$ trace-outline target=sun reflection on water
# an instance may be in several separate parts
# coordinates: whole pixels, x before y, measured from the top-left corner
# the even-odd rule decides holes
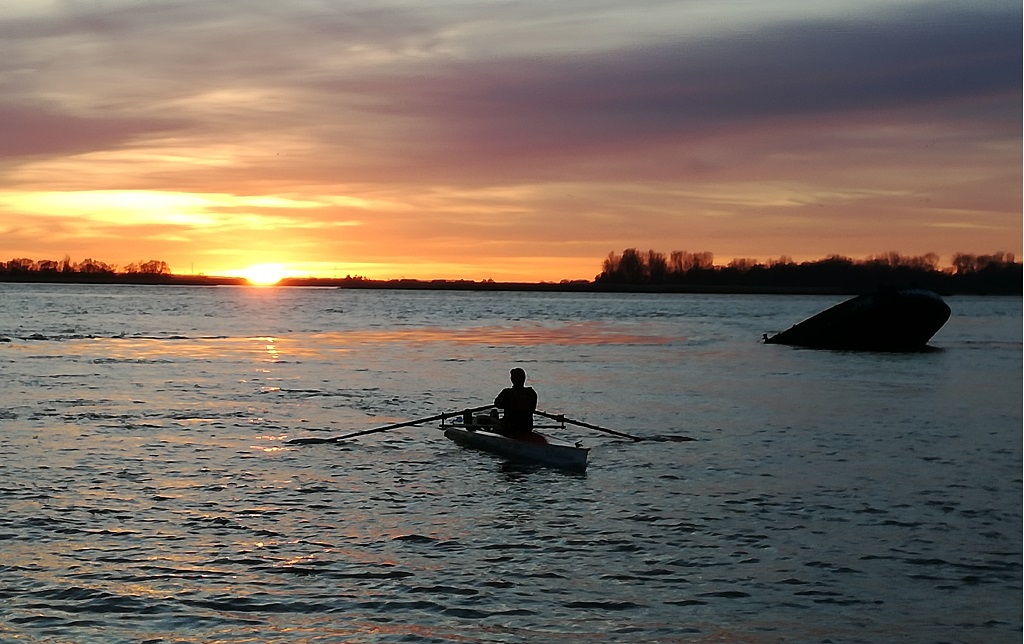
[[[265,341],[265,351],[270,358],[266,359],[270,362],[277,362],[280,358],[280,352],[276,344],[276,339],[272,337],[268,337],[264,338],[258,338],[258,340]]]

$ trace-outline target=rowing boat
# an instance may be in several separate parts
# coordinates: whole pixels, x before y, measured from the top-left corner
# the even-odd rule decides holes
[[[492,453],[516,461],[537,464],[573,472],[582,472],[586,471],[589,448],[581,447],[579,443],[572,443],[560,440],[535,431],[520,437],[511,437],[496,433],[491,426],[479,423],[475,417],[470,424],[463,424],[460,420],[450,424],[442,421],[441,428],[447,438],[462,446]]]

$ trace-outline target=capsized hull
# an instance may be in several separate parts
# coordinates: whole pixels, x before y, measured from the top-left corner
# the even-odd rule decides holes
[[[445,426],[444,435],[459,445],[488,452],[521,462],[533,463],[569,471],[581,472],[586,471],[589,449],[549,437],[535,432],[529,441],[509,437],[481,429],[469,429],[458,426]]]
[[[859,296],[836,305],[774,336],[765,338],[766,344],[780,344],[822,349],[865,350],[870,351],[916,351],[924,349],[931,338],[947,321],[951,312],[949,307],[938,294],[928,290],[907,288],[903,289],[885,289],[873,294]]]

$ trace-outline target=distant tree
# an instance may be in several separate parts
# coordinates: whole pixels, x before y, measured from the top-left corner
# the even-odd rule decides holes
[[[139,272],[146,274],[167,275],[171,272],[168,264],[164,261],[152,260],[139,264]]]
[[[685,251],[673,251],[670,253],[669,264],[669,269],[670,273],[678,275],[684,273],[688,268],[685,262],[686,256]]]
[[[651,283],[665,283],[669,271],[668,264],[665,255],[650,249],[647,254],[647,281]]]
[[[870,265],[894,267],[904,265],[905,260],[900,254],[894,251],[890,251],[880,255],[871,257],[868,258],[865,263]]]
[[[713,268],[714,254],[707,251],[692,254],[692,268],[708,270]]]
[[[705,271],[713,269],[713,254],[709,252],[691,253],[684,251],[673,251],[667,258],[663,253],[653,250],[649,250],[643,253],[634,248],[627,248],[619,255],[612,251],[603,262],[602,271],[594,280],[600,282],[625,283],[650,283],[655,284],[686,281],[691,271]]]
[[[619,270],[620,258],[614,251],[610,251],[603,263],[602,270],[602,275],[612,276],[617,275]]]
[[[75,267],[76,272],[86,274],[115,273],[114,267],[100,261],[87,258],[78,263]]]
[[[1015,264],[1015,258],[1014,254],[1001,251],[988,255],[978,255],[963,253],[957,253],[953,255],[952,265],[954,270],[954,274],[969,274],[978,272],[986,269],[990,267],[1006,267]]]
[[[11,272],[27,272],[35,269],[35,261],[27,258],[16,258],[8,261],[6,265],[7,270]]]
[[[913,258],[912,261],[911,267],[919,270],[934,271],[939,271],[940,256],[932,251],[921,256]]]
[[[627,283],[644,283],[648,277],[648,273],[646,269],[646,264],[642,255],[635,248],[630,248],[623,251],[622,255],[619,262],[618,280]]]
[[[978,270],[984,270],[990,266],[1003,267],[1014,263],[1014,255],[1011,253],[1001,252],[997,252],[990,255],[982,255],[978,257]]]
[[[748,271],[757,266],[762,266],[755,259],[743,258],[735,258],[728,263],[728,267],[740,271]]]

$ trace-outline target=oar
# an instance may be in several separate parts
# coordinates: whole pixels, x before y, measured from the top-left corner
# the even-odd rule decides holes
[[[339,436],[328,438],[319,438],[313,437],[292,439],[285,442],[288,444],[296,444],[300,445],[332,443],[347,439],[369,434],[377,433],[399,428],[435,421],[454,416],[467,412],[471,413],[491,408],[494,405],[488,405],[457,412],[449,412],[423,418],[355,432]]]
[[[580,421],[570,419],[560,414],[553,414],[538,410],[533,413],[560,422],[564,422],[622,437],[631,439],[638,442],[644,440],[643,438]]]

